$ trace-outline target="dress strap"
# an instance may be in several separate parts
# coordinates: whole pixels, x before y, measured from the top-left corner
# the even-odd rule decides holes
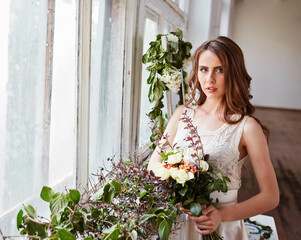
[[[235,146],[239,147],[237,146],[239,145],[242,135],[242,131],[243,133],[244,126],[249,116],[245,116],[238,125],[237,128],[234,140],[235,142]]]

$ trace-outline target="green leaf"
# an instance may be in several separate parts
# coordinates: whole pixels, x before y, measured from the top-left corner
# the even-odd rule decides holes
[[[46,225],[42,224],[43,223],[34,222],[30,220],[29,219],[29,223],[27,225],[27,230],[26,234],[29,235],[38,236],[42,239],[46,238]]]
[[[74,189],[70,189],[69,191],[70,193],[70,197],[73,202],[77,204],[80,200],[80,192],[78,190]]]
[[[189,205],[192,201],[193,203],[193,200],[191,199],[187,199],[189,200],[184,201],[183,206]]]
[[[199,217],[202,213],[202,206],[198,203],[193,203],[192,205],[191,203],[190,210],[191,212],[194,216]]]
[[[145,214],[142,218],[140,222],[138,223],[141,224],[152,218],[157,217],[157,215],[155,214]]]
[[[117,224],[114,225],[110,228],[103,231],[103,233],[107,234],[106,238],[104,239],[110,239],[115,240],[115,239],[117,240],[119,235],[120,229],[119,225]]]
[[[54,192],[50,187],[44,186],[43,187],[41,191],[40,196],[44,201],[49,202],[50,202],[50,200],[54,194]]]
[[[175,198],[171,198],[173,199],[168,203],[172,204],[176,204],[180,202],[182,200],[178,197],[173,197]]]
[[[170,222],[165,219],[159,224],[158,232],[159,230],[159,235],[161,240],[168,240],[168,238],[170,234],[171,228],[172,226]]]
[[[147,193],[148,195],[148,191],[145,190],[140,194],[139,199],[140,201]]]
[[[50,201],[50,207],[51,213],[52,215],[56,213],[58,213],[64,210],[67,206],[70,200],[69,194],[65,194],[58,192],[53,195]]]
[[[58,232],[59,238],[62,240],[76,240],[75,236],[71,233],[67,231],[64,229],[59,229]]]
[[[104,188],[103,195],[103,201],[109,204],[111,204],[112,200],[114,196],[114,193],[115,191],[113,187],[112,189],[110,183],[107,183]]]
[[[199,197],[196,198],[195,202],[200,203],[206,204],[206,205],[210,203],[210,202],[206,200],[206,199],[199,196]]]
[[[150,190],[148,189],[154,190],[154,185],[150,184],[152,185],[148,185],[143,188],[147,191]]]
[[[186,192],[187,192],[187,188],[184,188],[179,191],[179,192],[181,196],[185,196]]]
[[[35,218],[36,211],[35,210],[31,205],[26,205],[28,206],[24,206],[25,211],[26,211],[31,218]]]
[[[112,181],[111,184],[114,188],[115,190],[115,194],[118,193],[122,192],[121,191],[121,185],[120,181]]]
[[[19,230],[20,227],[22,223],[23,215],[23,210],[22,209],[18,212],[17,219],[17,229]]]
[[[147,54],[144,54],[142,57],[142,63],[144,64],[148,61]]]
[[[160,213],[156,216],[159,218],[166,218],[167,217],[165,213],[163,212]]]

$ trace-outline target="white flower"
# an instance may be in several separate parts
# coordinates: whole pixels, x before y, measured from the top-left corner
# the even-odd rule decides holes
[[[169,178],[170,177],[170,173],[169,169],[165,168],[162,163],[156,163],[155,165],[154,163],[153,170],[154,174],[159,177],[160,177],[165,180]]]
[[[200,167],[202,168],[202,172],[207,171],[209,168],[209,164],[205,161],[201,160],[200,163]]]
[[[164,53],[167,49],[167,37],[163,35],[162,37],[161,35],[161,42],[162,50]]]
[[[182,80],[182,72],[180,68],[180,70],[176,70],[171,69],[164,71],[164,75],[157,74],[157,77],[166,84],[167,87],[172,91],[176,93],[179,91]]]
[[[178,42],[178,37],[173,34],[168,34],[167,37],[168,41],[174,42]]]
[[[183,184],[187,181],[193,178],[194,178],[194,174],[190,172],[188,173],[183,169],[171,168],[170,170],[170,174],[172,178],[178,182],[178,183]]]
[[[172,155],[169,155],[167,161],[167,163],[172,164],[180,163],[182,160],[182,154],[183,153],[179,152]]]

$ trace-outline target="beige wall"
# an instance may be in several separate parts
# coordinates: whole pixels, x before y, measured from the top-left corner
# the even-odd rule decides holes
[[[244,52],[248,71],[253,79],[252,84],[253,104],[263,106],[290,108],[294,108],[301,109],[301,0],[236,0],[232,14],[233,19],[232,32],[231,37],[240,45]]]

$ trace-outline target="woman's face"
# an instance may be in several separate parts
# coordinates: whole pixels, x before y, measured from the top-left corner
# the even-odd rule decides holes
[[[220,60],[215,53],[209,50],[206,50],[200,54],[198,61],[198,80],[200,83],[201,87],[207,98],[208,99],[212,99],[221,100],[225,93],[225,83],[223,69]]]

